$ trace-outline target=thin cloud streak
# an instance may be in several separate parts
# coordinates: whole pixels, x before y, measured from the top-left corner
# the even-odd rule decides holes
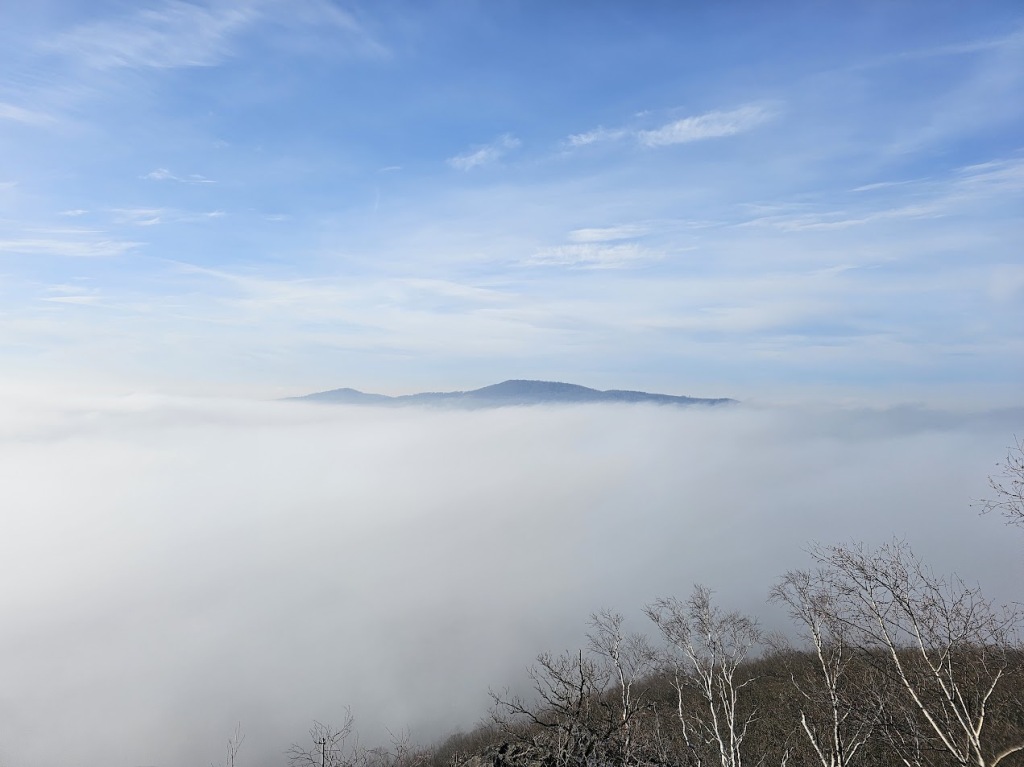
[[[116,208],[109,211],[114,222],[121,225],[147,227],[167,223],[192,223],[205,222],[223,218],[227,215],[225,211],[219,210],[203,212],[195,212],[176,210],[165,208]]]
[[[41,300],[54,303],[61,303],[79,305],[92,305],[97,303],[101,300],[99,296],[91,295],[66,295],[62,296],[58,296],[46,297]]]
[[[25,238],[21,239],[0,240],[0,253],[9,253],[19,255],[41,255],[83,258],[104,258],[120,256],[133,250],[142,244],[138,242],[113,240],[94,240],[90,241],[43,238]]]
[[[215,181],[198,174],[192,174],[183,177],[172,174],[167,168],[159,168],[144,175],[142,178],[149,180],[160,181],[165,181],[169,180],[181,183],[190,183],[209,184],[216,183]]]
[[[505,134],[492,143],[476,148],[466,153],[448,158],[447,163],[452,167],[461,171],[467,171],[497,162],[509,152],[521,146],[521,141],[510,134]]]
[[[583,133],[570,135],[566,140],[567,144],[572,147],[580,147],[603,142],[610,142],[619,140],[630,136],[630,131],[621,128],[617,129],[608,129],[601,127]]]
[[[748,131],[770,120],[774,115],[773,111],[757,106],[746,106],[730,111],[716,111],[675,121],[657,129],[638,132],[638,140],[647,147],[661,147],[684,143],[731,136]]]
[[[87,67],[102,70],[121,68],[138,69],[164,69],[213,66],[219,63],[229,54],[233,35],[260,17],[255,7],[225,4],[218,8],[171,0],[154,9],[144,9],[127,18],[101,21],[84,24],[58,36],[44,45],[47,51],[72,57]]]
[[[580,243],[587,243],[608,242],[635,238],[641,236],[648,231],[645,227],[637,225],[621,225],[619,226],[582,228],[571,231],[568,236],[569,241]]]
[[[601,127],[582,133],[570,135],[564,142],[570,148],[578,148],[603,143],[611,143],[631,139],[648,148],[656,148],[735,135],[749,131],[775,118],[777,110],[768,108],[762,105],[749,104],[729,111],[713,111],[676,120],[653,129],[606,128]]]
[[[850,191],[858,196],[849,201],[858,207],[840,210],[814,211],[811,203],[777,204],[761,208],[767,215],[742,222],[737,226],[768,226],[788,232],[838,230],[904,219],[908,220],[929,219],[961,215],[970,207],[995,198],[1010,200],[1024,192],[1024,160],[1016,158],[1001,158],[955,169],[943,177],[878,183],[855,188]],[[871,203],[872,195],[864,192],[885,192],[897,186],[901,193],[900,204],[892,205],[889,197],[882,197],[881,203]]]
[[[49,114],[36,110],[18,106],[10,103],[0,102],[0,120],[6,120],[16,122],[35,127],[44,127],[52,124],[56,122],[56,118]]]
[[[1021,47],[1024,43],[1024,25],[1008,34],[995,37],[942,45],[921,49],[904,51],[879,57],[865,63],[859,64],[858,68],[869,68],[887,66],[903,61],[910,60],[951,57],[958,57],[1010,48]]]
[[[644,248],[636,243],[621,243],[607,244],[600,242],[584,241],[541,249],[522,262],[526,265],[573,266],[602,269],[617,269],[660,258],[659,254]]]

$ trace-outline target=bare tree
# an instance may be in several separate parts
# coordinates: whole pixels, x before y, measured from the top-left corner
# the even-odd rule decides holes
[[[227,750],[225,763],[226,767],[235,767],[236,757],[245,738],[240,722],[238,722],[232,734],[227,743]]]
[[[1024,440],[1016,439],[1015,444],[1009,447],[1004,461],[999,464],[1001,471],[999,475],[989,477],[989,484],[994,493],[994,497],[977,502],[981,507],[983,514],[995,511],[1001,512],[1009,524],[1024,526]]]
[[[591,615],[587,649],[560,655],[542,654],[528,671],[535,694],[531,700],[507,693],[491,693],[494,704],[492,719],[505,733],[521,743],[527,743],[532,750],[518,756],[520,761],[541,758],[556,765],[578,765],[602,762],[624,765],[640,764],[645,759],[638,742],[640,720],[649,707],[640,683],[655,670],[657,654],[645,636],[624,632],[624,617],[610,609]],[[502,753],[502,762],[514,762],[507,751]]]
[[[1017,741],[996,748],[986,733],[996,689],[1019,669],[1021,616],[1016,610],[1000,608],[984,598],[977,587],[968,587],[960,578],[940,578],[918,560],[905,543],[898,541],[875,550],[860,546],[813,547],[810,552],[823,568],[826,589],[831,596],[829,619],[842,625],[845,636],[901,690],[909,722],[918,722],[922,730],[909,739],[920,752],[921,737],[927,737],[959,766],[994,767],[1010,754],[1024,750],[1024,732]],[[909,740],[904,733],[891,744],[898,749]],[[916,763],[905,751],[900,755],[906,764]]]
[[[691,761],[702,766],[709,757],[724,767],[742,767],[744,753],[743,742],[750,726],[756,720],[756,711],[744,709],[740,704],[741,692],[754,680],[741,671],[741,666],[761,640],[760,631],[755,621],[737,612],[724,613],[714,605],[708,588],[698,585],[685,603],[673,598],[659,600],[646,608],[646,613],[658,627],[671,648],[669,661],[677,694],[677,714]],[[686,689],[696,690],[703,704],[701,714],[696,716],[684,706]]]
[[[347,742],[353,733],[354,719],[350,710],[346,709],[343,724],[339,727],[315,721],[309,731],[310,745],[294,744],[286,751],[291,767],[352,767],[360,762],[358,745]]]
[[[610,677],[608,671],[581,650],[576,653],[566,652],[561,655],[543,653],[528,671],[535,693],[534,700],[525,700],[516,694],[490,692],[493,702],[492,719],[505,733],[540,750],[557,765],[585,764],[594,756],[599,747],[615,731],[617,723],[608,724],[600,709],[601,696],[607,688]]]
[[[770,600],[785,605],[791,618],[796,622],[802,638],[809,643],[816,662],[816,673],[809,679],[791,672],[790,678],[800,700],[800,727],[822,767],[848,767],[854,764],[877,723],[882,706],[882,700],[862,687],[856,690],[850,677],[851,665],[855,660],[855,651],[848,645],[845,626],[837,616],[836,595],[827,573],[820,571],[792,571],[785,574],[770,592]]]
[[[237,724],[227,742],[225,760],[225,767],[235,767],[238,752],[245,738],[245,735],[240,722]]]
[[[358,767],[418,767],[427,760],[428,752],[424,750],[413,747],[409,730],[402,730],[396,733],[388,730],[391,746],[378,746],[370,749],[362,750],[356,749]]]
[[[621,764],[632,764],[634,760],[634,750],[639,718],[647,707],[646,694],[637,690],[637,685],[654,671],[657,657],[654,649],[644,635],[634,633],[626,634],[623,630],[624,617],[620,614],[606,609],[591,616],[591,631],[588,635],[590,651],[606,666],[606,673],[610,675],[617,694],[617,711],[612,715],[618,720]]]

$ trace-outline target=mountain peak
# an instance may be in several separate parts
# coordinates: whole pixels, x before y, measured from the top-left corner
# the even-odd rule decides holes
[[[391,397],[379,394],[366,393],[347,387],[290,398],[337,404],[357,404],[398,406],[419,405],[439,405],[464,408],[481,408],[517,405],[593,403],[603,402],[672,404],[677,405],[714,405],[734,403],[730,398],[703,398],[623,390],[602,391],[571,383],[523,379],[510,379],[503,382],[468,391],[428,392]]]

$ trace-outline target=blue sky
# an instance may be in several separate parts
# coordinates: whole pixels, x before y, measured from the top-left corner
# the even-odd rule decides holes
[[[332,2],[321,0],[234,2],[39,2],[6,6],[0,26],[0,367],[11,380],[269,396],[344,386],[387,392],[471,388],[515,376],[713,396],[851,396],[903,401],[1019,402],[1024,373],[1024,12],[1018,3],[748,3]]]

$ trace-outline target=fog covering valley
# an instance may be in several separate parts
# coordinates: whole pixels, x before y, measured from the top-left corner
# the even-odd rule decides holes
[[[955,571],[999,601],[1020,600],[1024,572],[1022,533],[971,507],[1024,421],[1024,410],[980,411],[740,404],[726,408],[683,408],[648,405],[527,406],[466,411],[417,408],[394,410],[292,402],[158,397],[58,397],[9,391],[0,404],[0,499],[6,530],[0,542],[0,615],[0,765],[188,765],[222,763],[226,739],[239,721],[246,734],[238,764],[278,766],[314,720],[339,723],[350,705],[364,742],[372,744],[405,727],[419,744],[474,725],[488,712],[488,688],[523,685],[525,668],[539,652],[580,646],[589,614],[606,606],[624,612],[632,630],[650,630],[640,608],[659,597],[687,595],[695,581],[712,587],[721,606],[754,614],[767,629],[785,625],[783,611],[765,604],[768,589],[785,570],[807,565],[806,543],[881,542],[902,536],[939,572]]]

